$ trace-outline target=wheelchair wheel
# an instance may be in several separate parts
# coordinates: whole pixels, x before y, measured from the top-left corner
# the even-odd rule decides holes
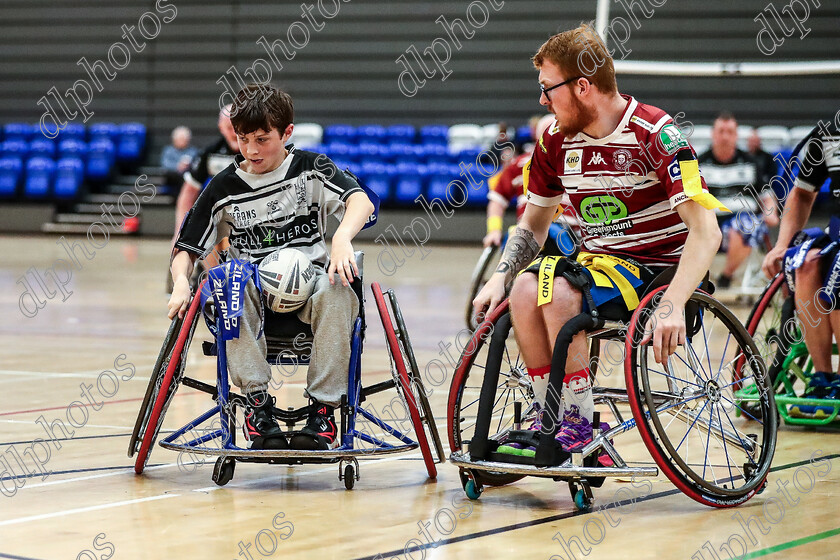
[[[487,272],[499,247],[491,245],[484,249],[473,271],[470,282],[470,289],[466,306],[465,317],[466,326],[471,330],[475,330],[478,324],[473,314],[473,307],[472,303],[474,299],[487,280]]]
[[[470,442],[475,428],[479,399],[490,348],[490,339],[503,316],[507,319],[500,324],[508,330],[502,355],[502,360],[495,402],[497,407],[492,416],[490,438],[513,427],[515,409],[520,408],[523,421],[530,419],[528,415],[534,397],[531,385],[514,339],[510,332],[508,301],[504,300],[476,330],[462,353],[457,365],[449,391],[447,410],[447,427],[450,451],[459,451]],[[474,475],[480,483],[490,486],[509,484],[521,479],[524,475],[483,471],[476,471]]]
[[[394,375],[396,388],[407,408],[429,477],[434,479],[437,475],[437,471],[434,458],[426,435],[425,426],[418,405],[420,399],[416,396],[417,390],[417,385],[409,374],[407,369],[411,366],[404,355],[380,286],[376,281],[371,286],[385,333],[392,365],[392,375]]]
[[[783,377],[795,377],[793,373],[781,371],[793,345],[802,341],[803,337],[795,312],[795,303],[782,274],[778,274],[765,290],[752,309],[746,324],[747,332],[753,337],[766,364],[769,378],[777,395],[784,390]],[[795,361],[800,369],[804,369],[808,358],[804,356]],[[737,386],[740,395],[749,396],[754,390]],[[738,374],[743,364],[743,359],[738,364]],[[796,379],[790,378],[791,383]]]
[[[145,430],[154,402],[153,396],[158,392],[175,344],[184,319],[177,317],[171,323],[152,371],[144,397],[133,429],[128,448],[128,457],[133,457],[139,448],[139,444]]]
[[[188,349],[199,318],[200,297],[198,293],[194,297],[182,321],[174,320],[155,369],[152,373],[149,388],[135,426],[136,434],[132,438],[132,443],[129,449],[129,456],[133,455],[135,448],[137,452],[134,469],[136,474],[141,474],[145,468],[153,445],[159,433],[164,416],[177,390],[184,371]],[[177,331],[177,338],[172,337]]]
[[[625,375],[632,412],[645,445],[664,474],[685,494],[698,502],[715,507],[730,507],[745,502],[764,488],[775,449],[778,422],[772,390],[761,355],[752,339],[737,318],[719,302],[699,291],[693,294],[686,306],[687,341],[669,359],[665,366],[655,363],[651,343],[641,344],[645,327],[666,287],[662,287],[645,297],[631,320],[625,344],[628,358],[625,363]],[[760,409],[760,417],[753,416],[739,406],[734,395],[734,387],[739,384],[754,384],[757,389],[753,405]],[[743,359],[739,378],[736,364]],[[735,416],[738,409],[743,417]]]
[[[396,330],[402,353],[408,359],[409,373],[412,384],[413,391],[418,403],[422,421],[425,425],[437,455],[438,462],[446,461],[443,447],[434,417],[434,413],[427,397],[423,380],[413,350],[405,323],[395,295],[392,291],[387,291],[390,300],[396,326]]]

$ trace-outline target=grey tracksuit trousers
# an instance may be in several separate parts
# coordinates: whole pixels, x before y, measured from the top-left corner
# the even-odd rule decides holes
[[[317,274],[314,292],[304,306],[296,312],[299,319],[311,326],[314,337],[307,377],[307,386],[305,395],[322,403],[335,407],[339,405],[341,396],[347,389],[350,354],[350,342],[353,324],[359,312],[359,302],[352,288],[343,286],[336,275],[336,283],[331,285],[326,271],[316,267]],[[267,344],[262,332],[263,306],[261,295],[252,281],[247,284],[239,337],[228,341],[226,346],[229,376],[234,385],[246,392],[267,390],[271,379],[271,366],[266,359]]]

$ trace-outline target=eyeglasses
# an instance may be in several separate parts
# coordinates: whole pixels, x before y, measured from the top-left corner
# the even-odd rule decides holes
[[[545,95],[546,99],[550,102],[550,100],[548,96],[548,92],[577,80],[585,76],[576,76],[578,77],[571,78],[567,80],[550,87],[546,88],[544,85],[540,84],[541,95]]]

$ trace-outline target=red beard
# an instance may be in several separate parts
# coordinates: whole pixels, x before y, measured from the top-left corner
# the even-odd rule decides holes
[[[572,100],[573,110],[558,119],[559,130],[565,137],[569,138],[573,137],[581,132],[587,127],[594,122],[596,116],[594,110],[584,106],[577,96],[572,93]]]

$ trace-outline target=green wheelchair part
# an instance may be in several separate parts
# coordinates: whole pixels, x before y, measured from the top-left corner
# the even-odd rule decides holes
[[[840,399],[830,399],[808,398],[797,395],[793,385],[799,380],[807,387],[809,379],[813,372],[813,364],[803,339],[802,341],[793,343],[774,381],[775,401],[780,415],[786,424],[794,425],[821,426],[831,425],[840,413]],[[738,405],[737,416],[743,415],[743,410],[751,410],[750,403],[758,401],[759,397],[756,385],[749,385],[735,392],[735,398]],[[818,408],[814,414],[802,412],[799,408],[800,405],[823,407],[832,411],[828,412]],[[832,348],[833,355],[838,355],[838,349],[836,343]]]

